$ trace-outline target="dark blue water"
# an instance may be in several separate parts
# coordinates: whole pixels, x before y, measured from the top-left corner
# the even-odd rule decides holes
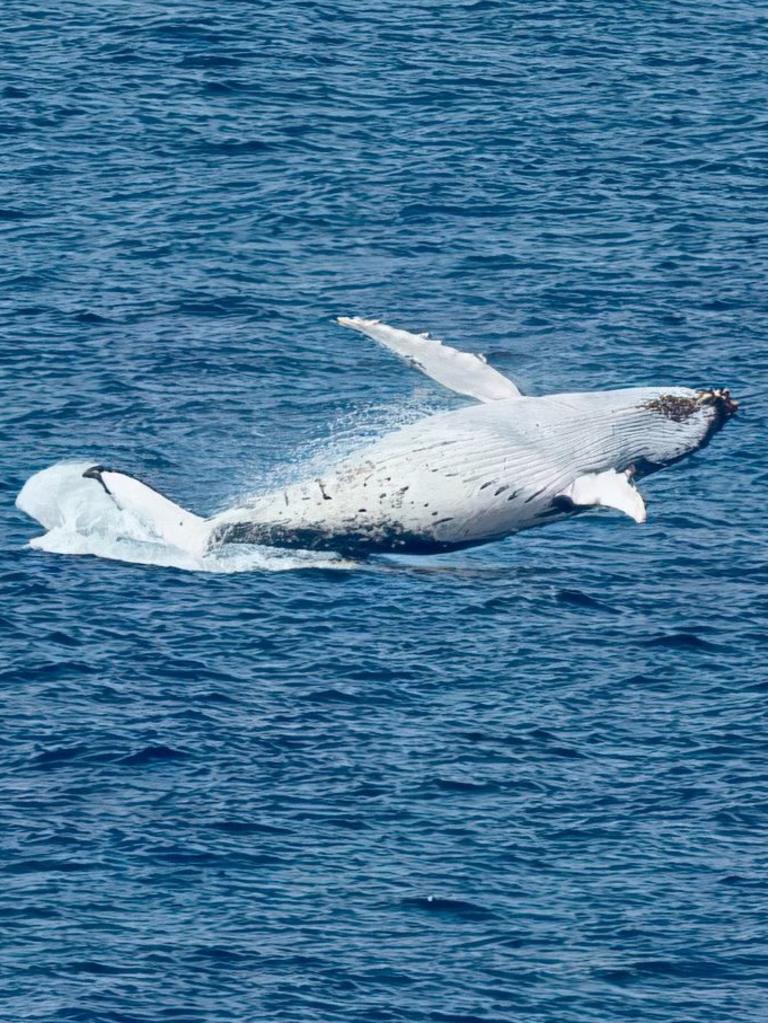
[[[768,18],[759,5],[698,3],[354,2],[10,2],[3,7],[2,180],[2,607],[2,1020],[11,1023],[501,1023],[739,1023],[768,1017],[766,554],[765,536],[768,267]],[[331,320],[337,314],[376,316],[482,352],[532,393],[646,384],[731,387],[744,409],[704,453],[644,483],[650,519],[642,528],[613,512],[596,513],[469,553],[338,570],[301,567],[212,574],[40,552],[25,545],[41,529],[12,506],[30,474],[63,459],[97,459],[137,473],[187,506],[208,514],[312,455],[428,409],[459,407],[460,401]]]

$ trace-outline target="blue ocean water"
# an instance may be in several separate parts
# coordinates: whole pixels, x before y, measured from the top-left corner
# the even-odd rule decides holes
[[[116,2],[15,0],[4,7],[2,119],[1,493],[2,758],[1,1020],[53,1023],[586,1023],[763,1021],[768,1015],[766,552],[765,542],[768,220],[766,164],[768,17],[760,5],[714,3],[478,2]],[[25,545],[41,529],[12,506],[31,473],[67,458],[105,462],[136,473],[190,508],[209,514],[310,459],[459,400],[332,321],[337,314],[375,316],[480,352],[532,393],[658,383],[730,387],[744,407],[704,453],[645,482],[649,524],[599,512],[474,551],[431,559],[381,559],[350,570],[258,559],[241,572],[210,573],[40,552]]]

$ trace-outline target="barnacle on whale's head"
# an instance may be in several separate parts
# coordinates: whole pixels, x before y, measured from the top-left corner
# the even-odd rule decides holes
[[[735,413],[738,408],[739,403],[732,398],[727,388],[718,388],[693,392],[689,395],[677,393],[663,393],[647,401],[644,406],[647,410],[656,412],[675,422],[684,422],[693,416],[704,407],[711,407],[725,418]]]

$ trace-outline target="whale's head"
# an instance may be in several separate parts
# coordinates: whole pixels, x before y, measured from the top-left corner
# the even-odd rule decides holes
[[[726,388],[695,390],[684,388],[646,389],[642,399],[635,407],[641,416],[635,421],[640,431],[636,436],[639,449],[634,460],[636,475],[643,476],[672,464],[704,447],[712,437],[738,409],[738,402],[733,399]]]

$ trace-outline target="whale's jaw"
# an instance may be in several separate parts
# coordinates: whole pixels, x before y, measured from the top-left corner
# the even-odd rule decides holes
[[[645,451],[633,461],[634,475],[639,479],[675,464],[706,447],[727,421],[735,415],[741,404],[731,396],[729,388],[713,388],[696,391],[691,391],[686,394],[672,393],[661,393],[644,403],[642,409],[669,421],[668,425],[677,427],[681,434],[690,434],[676,450],[654,454]]]

